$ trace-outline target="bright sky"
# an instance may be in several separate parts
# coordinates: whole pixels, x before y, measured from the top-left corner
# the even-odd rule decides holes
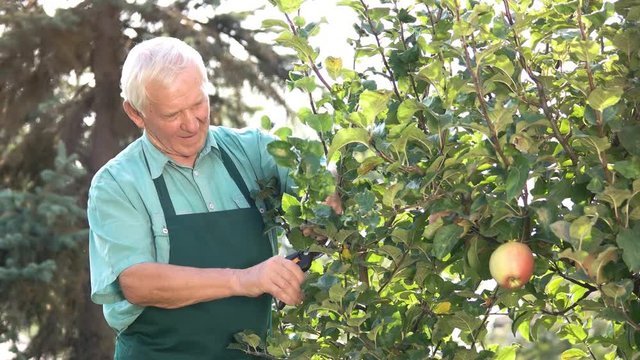
[[[338,0],[306,0],[300,10],[300,15],[308,22],[320,22],[324,17],[328,22],[321,25],[319,34],[310,39],[311,46],[321,50],[317,62],[324,62],[327,56],[341,57],[345,67],[353,63],[353,48],[347,44],[347,38],[356,36],[352,26],[356,21],[357,16],[350,8],[337,5]],[[212,16],[217,13],[240,12],[247,12],[252,13],[243,24],[246,28],[259,29],[263,20],[268,19],[286,20],[284,15],[266,0],[246,0],[242,1],[222,0],[219,7],[202,10],[194,16]],[[263,108],[253,116],[245,119],[250,126],[259,126],[261,117],[266,114],[278,126],[286,125],[286,111],[281,107],[277,107],[273,102],[255,94],[247,86],[245,100],[249,105]],[[302,107],[309,107],[308,97],[300,91],[296,90],[283,95],[292,110],[296,111]],[[75,6],[83,0],[38,0],[43,6],[48,14],[53,15],[57,8],[66,8]],[[231,48],[231,52],[236,56],[241,57],[245,56],[240,45]],[[273,38],[260,37],[259,40],[268,43],[273,42]],[[158,0],[160,5],[173,3],[173,0]],[[145,1],[143,0],[128,0],[132,1]]]

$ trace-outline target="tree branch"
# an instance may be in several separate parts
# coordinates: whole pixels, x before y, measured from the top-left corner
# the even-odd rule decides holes
[[[476,96],[480,104],[480,109],[484,119],[489,129],[490,135],[490,141],[494,149],[507,169],[510,165],[510,161],[505,155],[503,150],[499,143],[498,133],[497,132],[494,125],[489,116],[488,110],[488,106],[485,100],[477,71],[474,69],[468,50],[469,46],[466,40],[466,36],[462,35],[461,40],[463,45],[464,57],[467,68],[472,77],[476,93]],[[461,23],[458,1],[456,0],[455,3],[456,9],[455,7],[456,22]]]
[[[307,60],[310,66],[315,74],[321,82],[326,89],[331,93],[332,92],[331,87],[328,83],[324,78],[320,72],[312,58],[309,55],[306,60]],[[284,13],[285,16],[290,28],[295,36],[299,36],[296,28],[288,14]]]
[[[491,310],[492,306],[487,306],[487,308],[483,317],[481,324],[473,331],[471,335],[472,337],[472,341],[473,341],[471,345],[472,348],[476,348],[476,346],[477,338],[480,332],[485,325],[488,320],[488,318],[491,314]],[[500,287],[496,287],[496,288],[493,292],[490,299],[492,304],[494,303],[497,296],[498,290],[499,292]]]
[[[378,35],[379,35],[376,31],[371,18],[369,15],[369,10],[366,4],[363,0],[359,0],[364,9],[364,15],[369,24],[371,31],[374,36],[377,46],[378,51],[382,58],[384,65],[386,69],[389,74],[390,80],[392,84],[395,95],[397,97],[398,101],[402,100],[401,96],[397,87],[396,80],[392,70],[388,63],[385,55]]]
[[[425,134],[429,135],[428,130],[426,125],[423,111],[418,111],[418,126]],[[408,74],[408,78],[409,78],[414,95],[417,101],[421,102],[422,100],[417,90],[416,84],[414,78],[411,74]],[[404,27],[402,21],[398,20],[400,27],[400,38],[403,45],[404,52],[408,50],[407,46],[406,41],[404,34]],[[397,2],[398,1],[394,0],[394,8],[397,14],[398,12]]]
[[[571,148],[566,139],[561,133],[551,110],[548,106],[548,102],[544,88],[541,82],[527,63],[523,51],[522,51],[519,38],[514,27],[515,22],[513,18],[509,7],[508,0],[502,0],[505,8],[505,15],[512,29],[513,33],[514,42],[517,48],[520,63],[523,68],[529,77],[534,81],[540,101],[540,105],[545,115],[549,122],[555,137],[559,142],[572,161],[574,166],[578,166],[578,159],[573,149]]]

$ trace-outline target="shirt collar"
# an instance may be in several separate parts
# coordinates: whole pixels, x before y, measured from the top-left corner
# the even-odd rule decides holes
[[[156,146],[152,144],[145,129],[141,138],[144,154],[146,158],[152,179],[155,179],[162,175],[164,168],[167,163],[175,163],[168,156],[159,150]],[[210,153],[212,148],[218,149],[218,145],[211,131],[209,131],[203,147],[198,156],[198,159]]]

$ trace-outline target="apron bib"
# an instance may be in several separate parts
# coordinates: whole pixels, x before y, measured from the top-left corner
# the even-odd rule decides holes
[[[230,350],[226,347],[232,342],[234,333],[250,329],[264,339],[270,323],[272,296],[265,294],[257,298],[233,297],[195,304],[177,309],[164,309],[152,306],[146,307],[137,319],[116,338],[115,360],[152,360],[251,359],[254,358],[238,350]],[[163,176],[153,180],[164,212],[170,240],[170,264],[203,268],[248,268],[265,260],[272,256],[271,244],[263,231],[263,220],[239,172],[224,150],[220,149],[224,166],[249,203],[251,208],[181,215],[176,215]]]

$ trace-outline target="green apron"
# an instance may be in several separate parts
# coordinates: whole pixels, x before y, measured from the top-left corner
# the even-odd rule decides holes
[[[232,342],[234,333],[250,329],[265,339],[270,322],[272,297],[265,294],[257,298],[233,297],[200,303],[176,309],[166,309],[150,306],[145,308],[140,316],[124,331],[117,336],[115,360],[155,360],[248,359],[254,358],[238,350],[230,350],[226,347]],[[249,203],[249,208],[203,213],[176,215],[163,176],[153,180],[164,212],[170,240],[170,264],[204,268],[248,268],[265,260],[272,256],[271,244],[263,231],[262,217],[237,169],[227,154],[220,148],[224,166]]]

